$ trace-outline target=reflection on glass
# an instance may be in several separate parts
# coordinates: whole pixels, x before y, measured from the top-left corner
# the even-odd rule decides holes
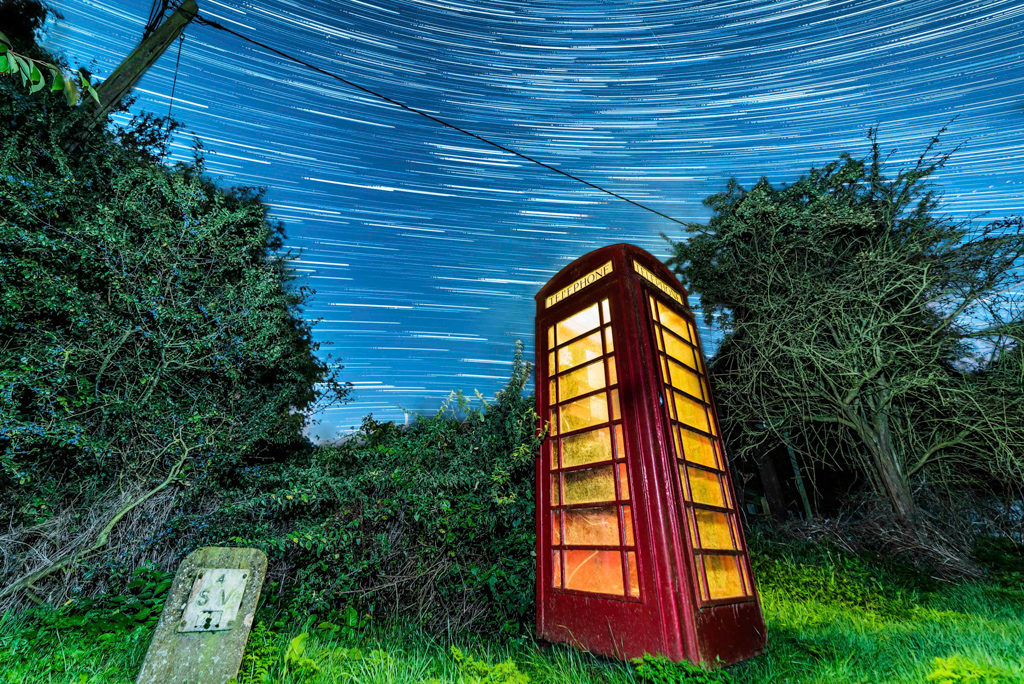
[[[591,361],[600,357],[602,353],[600,332],[596,332],[572,343],[558,350],[558,362],[560,371],[566,371],[578,365]]]
[[[609,465],[564,473],[565,504],[576,504],[615,501],[614,477],[612,466]]]
[[[606,397],[603,393],[598,395],[588,397],[566,404],[559,409],[560,421],[560,428],[562,432],[567,432],[588,427],[602,423],[608,422],[608,403]]]
[[[562,401],[603,388],[605,384],[605,376],[604,363],[599,361],[572,371],[558,379],[560,401]]]
[[[599,327],[600,323],[598,309],[598,305],[595,304],[583,310],[556,324],[556,336],[558,344],[563,344],[569,340]]]
[[[679,465],[680,476],[689,480],[691,501],[698,503],[723,507],[727,507],[723,496],[718,474],[687,466]]]
[[[627,546],[631,546],[635,545],[631,507],[627,505],[622,507],[625,538],[625,543]]]
[[[591,592],[614,594],[624,594],[621,551],[593,550],[566,550],[565,588]]]
[[[704,567],[707,577],[709,596],[711,600],[739,597],[744,595],[744,592],[737,566],[737,560],[736,556],[716,555],[703,555]]]
[[[562,442],[562,449],[563,467],[569,467],[598,462],[612,460],[612,448],[609,428],[606,427],[581,433],[565,438]]]
[[[569,509],[565,510],[565,544],[572,545],[618,546],[620,542],[618,517],[615,506],[601,506],[596,507]]]
[[[731,531],[729,516],[723,513],[698,509],[693,509],[694,518],[695,516],[702,549],[722,549],[731,550],[735,548]]]
[[[670,356],[689,367],[699,370],[700,367],[696,359],[695,350],[684,342],[680,340],[667,331],[665,331],[663,336],[664,338],[665,352]]]
[[[630,596],[639,597],[639,591],[638,570],[636,556],[636,552],[627,552],[627,560],[629,579],[629,590]]]
[[[701,399],[705,398],[706,394],[702,393],[702,381],[696,373],[673,361],[668,360],[669,375],[671,383],[676,389],[687,393]]]
[[[676,419],[680,422],[684,424],[706,432],[710,432],[710,426],[707,413],[704,406],[684,395],[673,392],[674,403],[676,412]]]
[[[715,468],[718,467],[713,446],[709,438],[697,434],[689,430],[680,428],[678,430],[681,441],[682,451],[678,453],[683,456],[688,461]]]

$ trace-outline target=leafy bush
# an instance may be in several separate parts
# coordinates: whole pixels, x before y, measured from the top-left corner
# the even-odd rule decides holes
[[[302,430],[319,381],[333,398],[343,398],[348,388],[334,382],[326,364],[312,355],[315,347],[299,309],[310,292],[291,288],[282,245],[283,227],[269,221],[258,191],[221,189],[204,179],[202,160],[170,170],[154,162],[155,150],[166,140],[162,120],[144,116],[121,137],[92,122],[90,108],[70,109],[50,92],[29,93],[8,78],[0,78],[0,255],[0,510],[14,531],[1,540],[0,599],[36,585],[58,600],[63,587],[39,582],[106,548],[113,538],[130,543],[156,519],[144,510],[189,483],[182,496],[200,498],[218,485],[217,479],[240,463],[304,442]],[[137,564],[142,554],[134,548],[120,564]],[[139,529],[122,539],[118,529],[140,521]],[[37,566],[39,557],[55,560]]]
[[[648,654],[643,657],[634,659],[630,662],[635,666],[635,673],[640,681],[650,684],[676,684],[682,682],[692,682],[696,684],[728,684],[731,680],[726,672],[719,670],[711,670],[688,661],[674,662],[663,656],[653,656]]]
[[[521,623],[533,614],[534,514],[533,469],[539,443],[532,397],[522,395],[532,370],[518,345],[511,380],[492,403],[473,407],[457,393],[433,417],[421,417],[406,429],[367,418],[359,435],[340,444],[321,447],[283,462],[239,469],[237,484],[221,493],[226,504],[209,513],[183,515],[171,522],[172,528],[186,530],[203,526],[204,537],[186,542],[259,546],[269,554],[272,580],[280,583],[265,590],[267,600],[303,619],[310,613],[325,615],[344,609],[388,617],[400,616],[439,632],[481,628],[518,634]]]

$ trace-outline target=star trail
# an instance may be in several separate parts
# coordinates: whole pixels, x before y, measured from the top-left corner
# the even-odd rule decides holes
[[[707,220],[701,199],[724,188],[730,176],[750,185],[763,175],[780,184],[845,152],[866,154],[868,127],[877,126],[895,165],[915,158],[933,134],[955,117],[944,146],[964,145],[937,179],[948,215],[987,221],[1021,212],[1024,198],[1024,6],[1015,0],[950,3],[936,0],[658,2],[349,0],[199,0],[202,16],[293,56],[684,221]],[[663,258],[668,253],[660,233],[681,237],[679,225],[368,95],[210,26],[193,23],[184,35],[173,108],[186,130],[175,139],[170,160],[190,160],[193,135],[203,140],[209,173],[224,184],[263,186],[272,215],[285,223],[297,282],[317,289],[306,311],[323,354],[339,358],[356,390],[353,402],[326,410],[312,434],[328,438],[356,427],[365,414],[404,422],[406,412],[431,412],[453,388],[492,396],[507,378],[515,340],[523,340],[532,358],[534,292],[566,263],[601,245],[630,241]],[[46,44],[104,78],[139,41],[151,8],[149,0],[61,0],[54,4],[65,18],[50,23]],[[177,44],[141,80],[134,109],[167,113],[175,70]],[[714,332],[703,326],[700,332],[713,347]]]

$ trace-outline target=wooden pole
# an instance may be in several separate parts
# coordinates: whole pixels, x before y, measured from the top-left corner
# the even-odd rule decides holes
[[[145,38],[105,81],[96,88],[100,103],[96,108],[95,123],[101,123],[181,33],[198,13],[198,6],[196,0],[185,0],[178,9],[165,20],[158,28]]]

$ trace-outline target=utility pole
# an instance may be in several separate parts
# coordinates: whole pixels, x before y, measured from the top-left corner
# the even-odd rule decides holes
[[[198,13],[198,6],[196,0],[186,0],[155,30],[146,37],[142,41],[111,75],[96,88],[100,103],[95,110],[95,123],[101,123],[147,71],[182,32]]]

